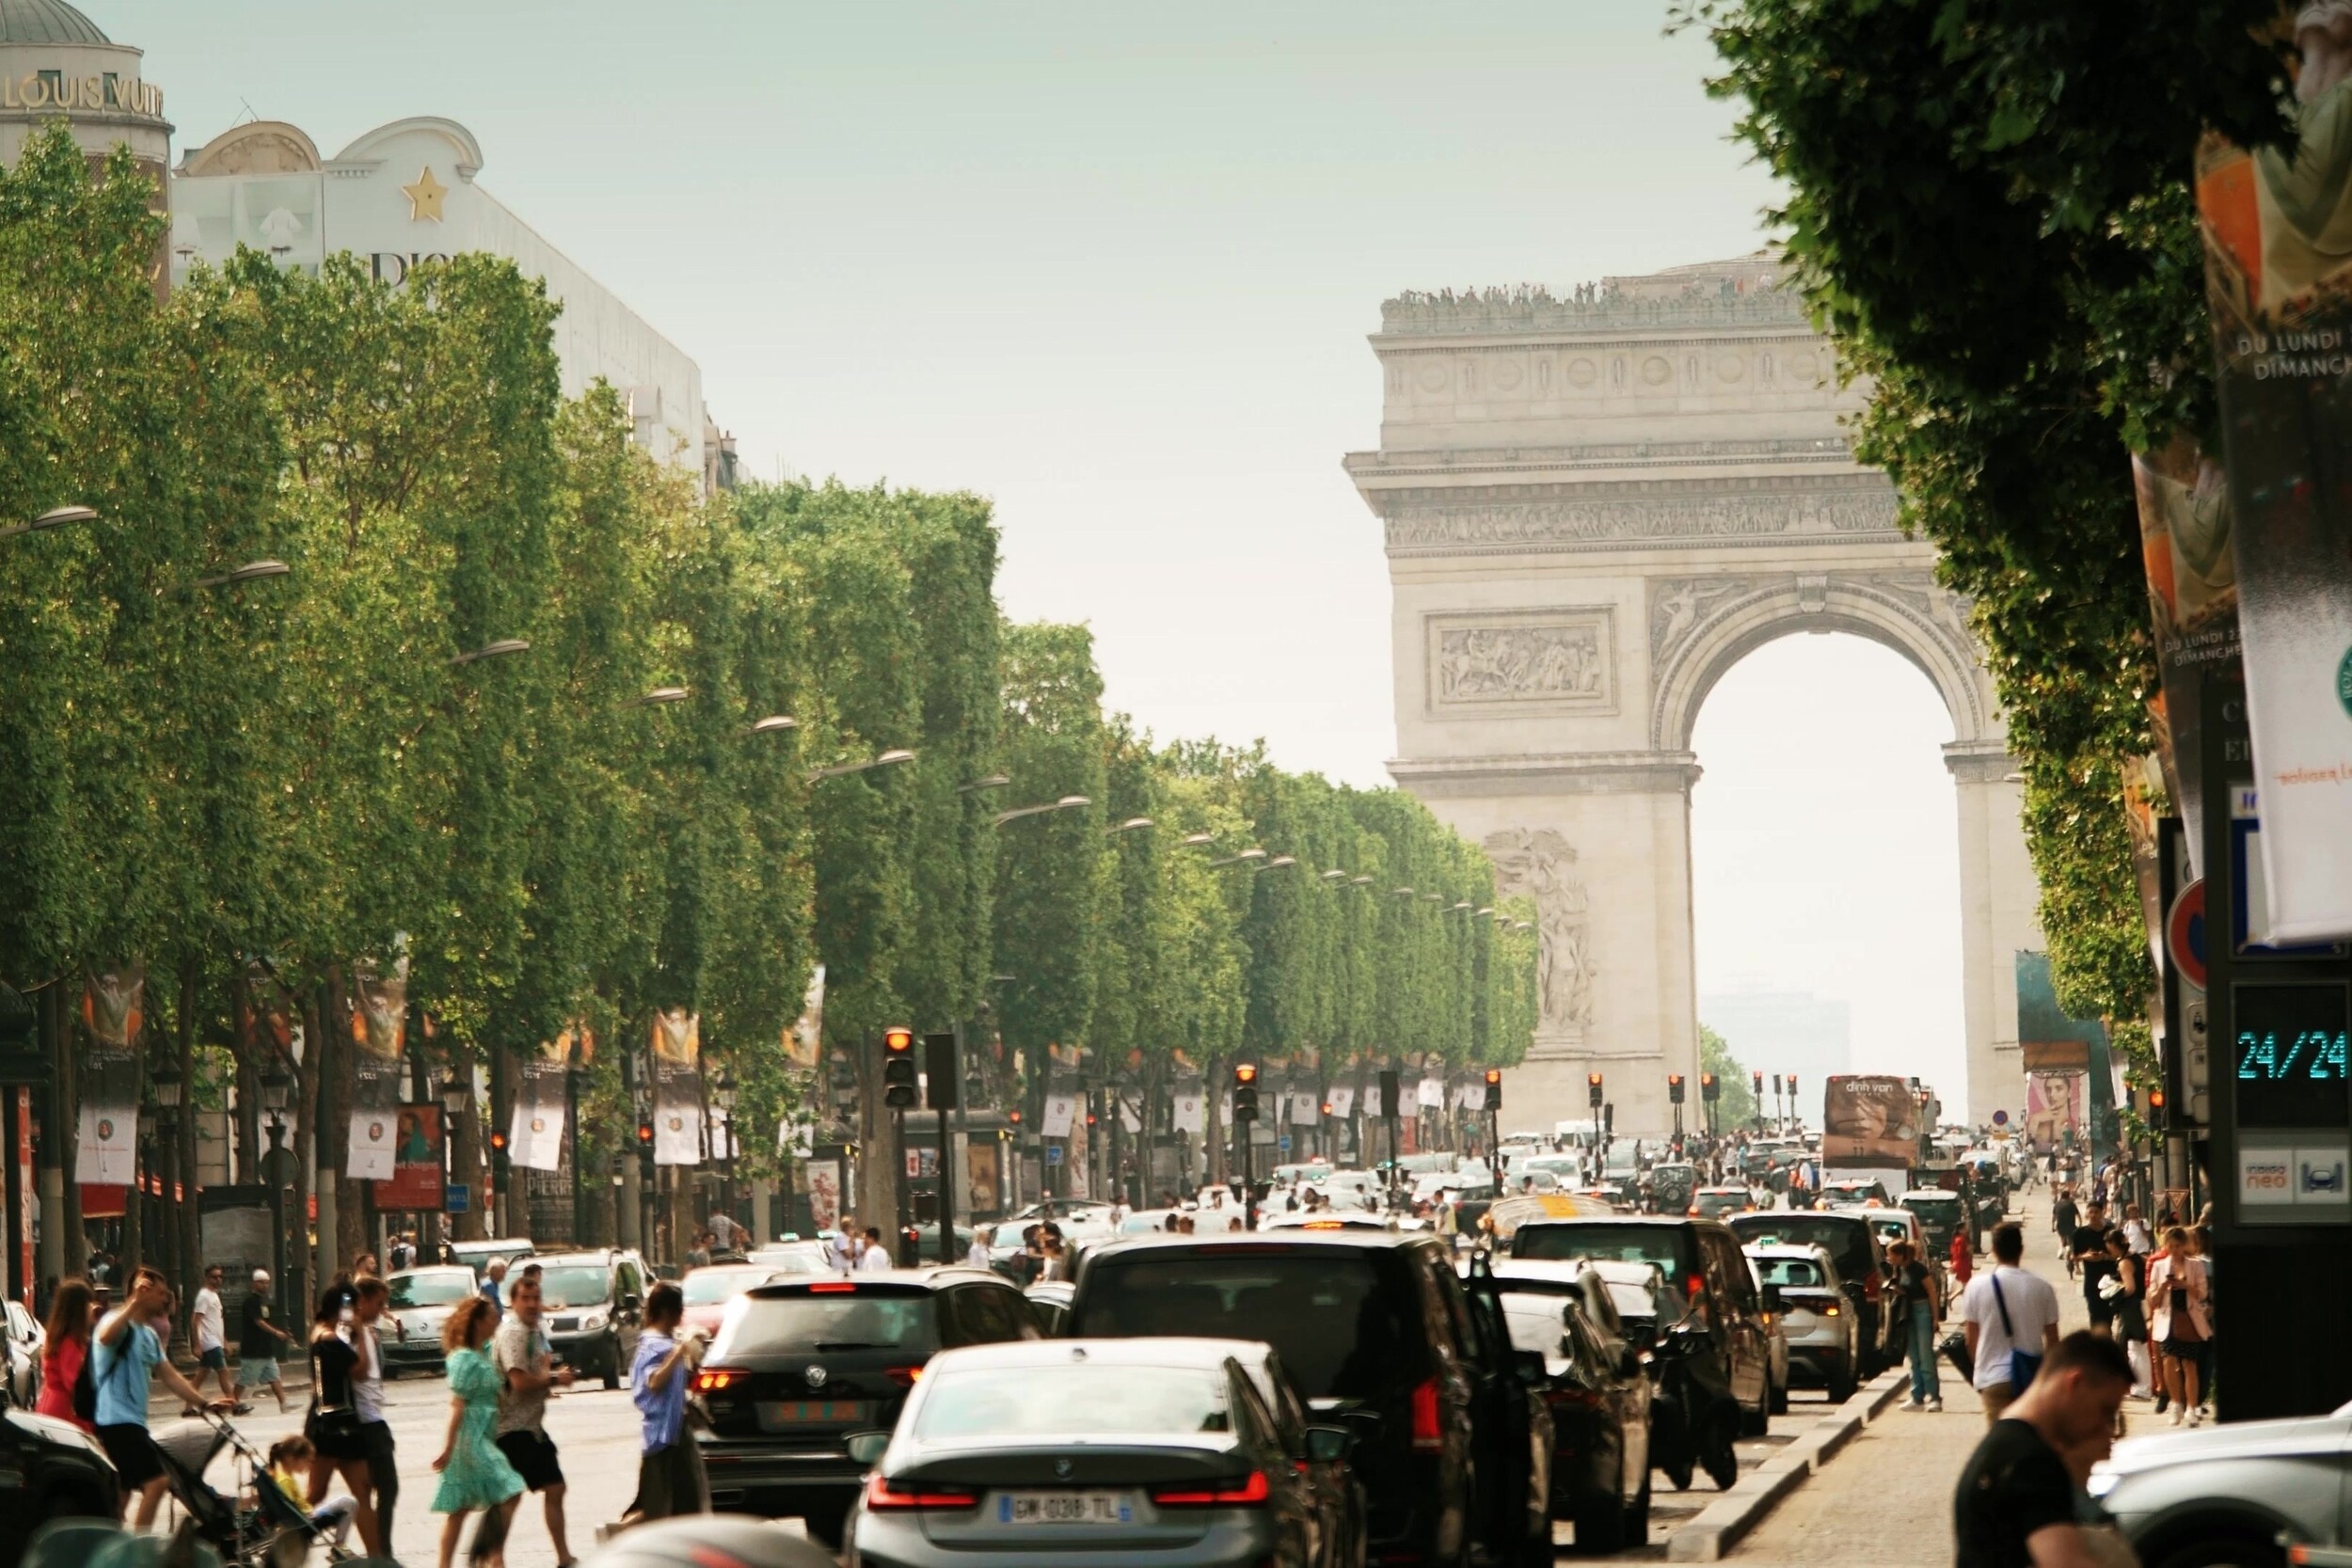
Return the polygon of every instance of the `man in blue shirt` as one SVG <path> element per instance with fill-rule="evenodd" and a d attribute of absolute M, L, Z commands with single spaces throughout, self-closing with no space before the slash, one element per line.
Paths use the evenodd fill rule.
<path fill-rule="evenodd" d="M 151 1374 L 159 1374 L 167 1388 L 188 1404 L 225 1412 L 233 1408 L 233 1400 L 209 1400 L 164 1358 L 161 1339 L 152 1324 L 167 1317 L 173 1295 L 163 1276 L 153 1269 L 139 1269 L 123 1304 L 102 1320 L 93 1337 L 90 1357 L 95 1397 L 94 1422 L 98 1438 L 119 1474 L 125 1506 L 134 1492 L 140 1497 L 135 1526 L 143 1531 L 151 1526 L 167 1485 L 162 1458 L 147 1428 Z"/>
<path fill-rule="evenodd" d="M 707 1485 L 697 1444 L 684 1427 L 686 1394 L 700 1360 L 703 1340 L 697 1334 L 678 1335 L 684 1304 L 678 1285 L 666 1281 L 654 1286 L 645 1302 L 643 1326 L 631 1370 L 632 1399 L 642 1415 L 642 1446 L 639 1493 L 621 1524 L 709 1512 Z"/>

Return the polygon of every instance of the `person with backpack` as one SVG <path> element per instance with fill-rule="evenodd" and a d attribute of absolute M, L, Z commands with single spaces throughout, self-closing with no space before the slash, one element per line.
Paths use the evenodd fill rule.
<path fill-rule="evenodd" d="M 144 1531 L 152 1525 L 167 1485 L 163 1458 L 149 1431 L 148 1415 L 151 1378 L 156 1377 L 186 1404 L 226 1413 L 233 1410 L 234 1400 L 209 1398 L 167 1360 L 156 1323 L 167 1319 L 174 1297 L 161 1273 L 143 1267 L 135 1275 L 127 1300 L 98 1323 L 88 1357 L 95 1389 L 94 1417 L 96 1436 L 115 1466 L 122 1485 L 124 1505 L 135 1493 L 139 1499 L 134 1528 Z"/>
<path fill-rule="evenodd" d="M 95 1435 L 95 1388 L 89 1374 L 88 1356 L 92 1329 L 97 1315 L 95 1291 L 87 1280 L 72 1278 L 57 1286 L 46 1327 L 36 1413 L 70 1422 Z"/>

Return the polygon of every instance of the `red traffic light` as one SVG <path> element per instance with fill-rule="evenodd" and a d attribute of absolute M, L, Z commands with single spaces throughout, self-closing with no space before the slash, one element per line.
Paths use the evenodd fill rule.
<path fill-rule="evenodd" d="M 883 1041 L 886 1052 L 894 1055 L 911 1053 L 914 1037 L 912 1029 L 900 1026 L 885 1028 L 883 1035 Z"/>
<path fill-rule="evenodd" d="M 1232 1069 L 1235 1085 L 1249 1085 L 1256 1081 L 1259 1069 L 1254 1064 L 1238 1064 Z"/>
<path fill-rule="evenodd" d="M 1489 1085 L 1499 1085 L 1502 1081 L 1502 1074 L 1499 1069 L 1489 1069 L 1484 1073 L 1485 1082 Z"/>
<path fill-rule="evenodd" d="M 2148 1102 L 2152 1111 L 2160 1111 L 2165 1108 L 2167 1101 L 2166 1091 L 2161 1087 L 2153 1087 L 2148 1092 Z"/>
<path fill-rule="evenodd" d="M 642 1145 L 649 1146 L 653 1143 L 655 1136 L 655 1128 L 650 1120 L 641 1120 L 637 1125 L 637 1140 Z"/>
<path fill-rule="evenodd" d="M 1008 1113 L 1008 1117 L 1010 1122 L 1017 1125 L 1023 1120 L 1023 1115 L 1020 1109 L 1014 1108 Z"/>
<path fill-rule="evenodd" d="M 504 1150 L 508 1145 L 508 1134 L 502 1131 L 493 1131 L 490 1141 L 492 1149 L 496 1151 Z"/>

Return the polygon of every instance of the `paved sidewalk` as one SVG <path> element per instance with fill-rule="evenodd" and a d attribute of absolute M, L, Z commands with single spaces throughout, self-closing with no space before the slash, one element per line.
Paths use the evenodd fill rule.
<path fill-rule="evenodd" d="M 1826 1563 L 1869 1564 L 1873 1568 L 1947 1568 L 1952 1560 L 1950 1498 L 1958 1477 L 1985 1430 L 1980 1403 L 1946 1363 L 1940 1370 L 1946 1411 L 1940 1415 L 1893 1410 L 1867 1427 L 1835 1459 L 1724 1557 L 1764 1568 L 1818 1568 Z M 2010 1217 L 2024 1223 L 2026 1267 L 2058 1290 L 2064 1333 L 2089 1325 L 2080 1284 L 2067 1276 L 2050 1224 L 2048 1189 L 2013 1197 Z M 2157 1420 L 2149 1402 L 2134 1401 L 2124 1405 L 2128 1432 L 2152 1431 Z"/>

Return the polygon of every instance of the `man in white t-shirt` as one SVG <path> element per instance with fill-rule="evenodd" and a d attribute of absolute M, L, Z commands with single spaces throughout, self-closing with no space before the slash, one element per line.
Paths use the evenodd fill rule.
<path fill-rule="evenodd" d="M 225 1338 L 225 1312 L 220 1291 L 223 1279 L 223 1269 L 216 1264 L 204 1270 L 201 1285 L 194 1298 L 191 1313 L 194 1343 L 199 1366 L 199 1383 L 208 1374 L 217 1379 L 222 1394 L 236 1405 L 236 1393 L 228 1366 Z M 248 1413 L 249 1407 L 240 1407 L 236 1413 Z"/>
<path fill-rule="evenodd" d="M 2046 1282 L 2022 1268 L 2023 1232 L 2014 1222 L 2004 1222 L 1991 1233 L 1995 1266 L 1972 1279 L 1961 1302 L 1964 1334 L 1974 1367 L 1973 1384 L 1980 1398 L 1988 1426 L 2000 1419 L 2005 1409 L 2021 1391 L 2012 1385 L 2011 1355 L 2017 1351 L 2045 1358 L 2058 1344 L 2059 1304 L 2056 1291 Z"/>

